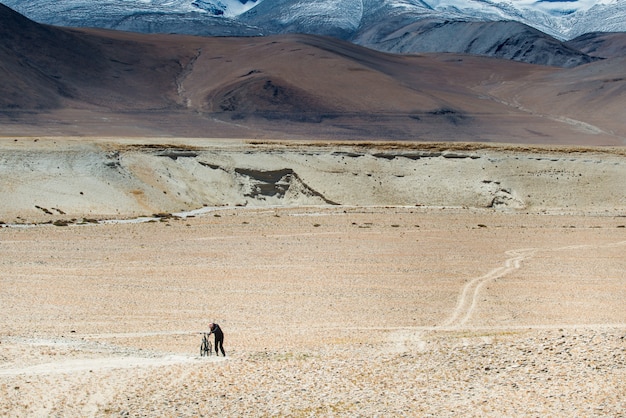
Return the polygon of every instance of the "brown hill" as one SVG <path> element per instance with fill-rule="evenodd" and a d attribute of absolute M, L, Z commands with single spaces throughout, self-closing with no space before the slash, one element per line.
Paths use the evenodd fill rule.
<path fill-rule="evenodd" d="M 180 70 L 180 64 L 167 55 L 143 40 L 125 36 L 109 37 L 73 30 L 41 25 L 31 21 L 0 4 L 0 60 L 6 75 L 0 87 L 3 94 L 0 100 L 0 108 L 29 110 L 71 107 L 80 109 L 98 107 L 115 110 L 165 107 L 174 103 L 170 78 Z M 16 90 L 19 94 L 5 94 Z"/>
<path fill-rule="evenodd" d="M 626 32 L 616 32 L 612 33 L 602 32 L 595 32 L 582 35 L 565 43 L 569 46 L 579 50 L 591 56 L 604 58 L 608 58 L 626 56 Z"/>
<path fill-rule="evenodd" d="M 164 35 L 144 35 L 99 30 L 65 29 L 39 25 L 0 5 L 0 72 L 0 135 L 133 135 L 340 139 L 393 139 L 623 145 L 626 134 L 622 119 L 613 112 L 604 118 L 603 109 L 618 109 L 624 98 L 619 65 L 611 77 L 614 94 L 595 96 L 600 103 L 582 113 L 571 108 L 584 105 L 579 98 L 571 101 L 562 91 L 595 79 L 596 71 L 607 69 L 605 61 L 567 70 L 466 55 L 440 55 L 401 56 L 382 53 L 331 38 L 301 35 L 249 38 L 210 38 Z M 512 91 L 521 91 L 527 100 L 519 104 Z M 542 105 L 558 101 L 557 108 Z M 559 91 L 545 87 L 559 84 Z"/>
<path fill-rule="evenodd" d="M 626 131 L 624 123 L 626 96 L 626 56 L 603 60 L 590 65 L 582 66 L 563 72 L 536 74 L 526 77 L 524 83 L 513 83 L 498 86 L 497 91 L 490 92 L 506 101 L 526 109 L 531 109 L 534 114 L 556 119 L 592 133 L 613 135 L 622 138 L 622 145 L 625 144 Z"/>

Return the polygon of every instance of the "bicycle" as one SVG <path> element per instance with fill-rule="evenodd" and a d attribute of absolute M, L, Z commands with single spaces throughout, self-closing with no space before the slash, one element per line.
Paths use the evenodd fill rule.
<path fill-rule="evenodd" d="M 204 356 L 211 356 L 212 354 L 212 345 L 209 339 L 210 334 L 206 333 L 204 333 L 202 338 L 202 342 L 200 348 L 200 353 L 201 357 Z"/>

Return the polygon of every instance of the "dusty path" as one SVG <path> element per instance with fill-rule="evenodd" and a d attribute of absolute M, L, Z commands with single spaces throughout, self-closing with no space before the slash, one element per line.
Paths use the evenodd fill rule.
<path fill-rule="evenodd" d="M 597 248 L 612 248 L 626 245 L 626 241 L 597 245 L 573 245 L 555 248 L 530 248 L 505 251 L 505 254 L 512 256 L 504 261 L 503 266 L 498 267 L 481 276 L 469 280 L 463 287 L 459 295 L 457 304 L 449 318 L 439 325 L 431 327 L 399 328 L 394 330 L 389 337 L 396 351 L 403 352 L 415 347 L 419 350 L 423 350 L 426 344 L 423 334 L 439 331 L 460 331 L 464 329 L 476 329 L 472 326 L 467 324 L 478 304 L 481 290 L 485 286 L 491 281 L 504 278 L 513 271 L 522 268 L 523 262 L 539 252 L 582 251 Z M 602 324 L 578 324 L 574 325 L 564 324 L 554 324 L 550 326 L 531 326 L 530 328 L 552 328 L 556 329 L 569 328 L 626 328 L 626 324 L 614 323 L 606 323 Z M 508 329 L 505 327 L 493 326 L 489 327 L 481 326 L 480 332 Z M 529 328 L 526 324 L 523 328 Z"/>
<path fill-rule="evenodd" d="M 495 279 L 505 277 L 508 273 L 521 267 L 522 261 L 530 257 L 535 253 L 536 249 L 523 249 L 519 250 L 509 250 L 504 253 L 513 256 L 505 260 L 504 266 L 493 269 L 484 275 L 470 280 L 463 288 L 458 299 L 457 305 L 452 314 L 446 321 L 441 324 L 441 327 L 460 328 L 470 319 L 472 313 L 475 308 L 480 290 L 483 285 L 488 282 Z"/>
<path fill-rule="evenodd" d="M 597 248 L 612 248 L 626 245 L 626 241 L 597 245 L 576 245 L 554 248 L 532 248 L 516 250 L 509 250 L 504 253 L 513 256 L 505 260 L 504 266 L 496 268 L 484 275 L 476 278 L 470 281 L 464 286 L 459 298 L 457 305 L 450 318 L 445 321 L 441 326 L 447 328 L 460 328 L 466 324 L 470 318 L 477 304 L 481 288 L 490 281 L 504 277 L 511 272 L 521 268 L 523 261 L 532 257 L 539 251 L 548 252 L 573 251 L 579 251 Z"/>
<path fill-rule="evenodd" d="M 135 357 L 125 357 L 121 358 L 107 357 L 92 359 L 63 360 L 56 362 L 45 363 L 31 366 L 22 367 L 4 368 L 0 369 L 0 376 L 37 375 L 81 373 L 87 371 L 92 372 L 96 370 L 124 369 L 142 367 L 155 367 L 166 366 L 185 363 L 203 362 L 212 361 L 210 362 L 226 361 L 223 357 L 212 356 L 205 359 L 201 359 L 189 356 L 170 355 L 157 358 Z"/>

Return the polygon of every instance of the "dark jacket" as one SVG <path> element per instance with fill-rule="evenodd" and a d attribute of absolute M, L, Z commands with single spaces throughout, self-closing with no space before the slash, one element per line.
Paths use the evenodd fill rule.
<path fill-rule="evenodd" d="M 218 339 L 223 339 L 223 332 L 220 327 L 219 325 L 214 323 L 212 328 L 210 330 L 210 334 L 215 334 L 217 340 Z"/>

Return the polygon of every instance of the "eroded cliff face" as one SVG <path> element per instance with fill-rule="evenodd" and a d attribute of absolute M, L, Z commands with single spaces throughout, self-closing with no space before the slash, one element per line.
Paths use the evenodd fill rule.
<path fill-rule="evenodd" d="M 0 204 L 0 221 L 7 223 L 53 222 L 61 219 L 72 222 L 169 214 L 211 207 L 313 206 L 318 205 L 459 207 L 505 210 L 624 213 L 626 209 L 626 186 L 622 183 L 626 170 L 626 157 L 623 150 L 609 149 L 500 147 L 474 144 L 372 143 L 367 144 L 260 142 L 191 140 L 187 139 L 167 145 L 150 140 L 108 140 L 28 139 L 3 139 L 0 163 L 0 191 L 4 197 Z"/>

